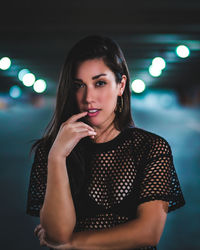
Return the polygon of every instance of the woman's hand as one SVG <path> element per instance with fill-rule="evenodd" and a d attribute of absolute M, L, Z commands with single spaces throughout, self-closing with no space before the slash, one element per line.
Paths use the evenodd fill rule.
<path fill-rule="evenodd" d="M 59 131 L 55 140 L 50 150 L 48 158 L 50 159 L 53 158 L 66 158 L 71 152 L 76 145 L 80 140 L 81 139 L 87 136 L 91 136 L 92 137 L 96 135 L 96 133 L 92 127 L 87 124 L 83 122 L 77 122 L 77 120 L 87 115 L 87 112 L 83 112 L 72 116 L 65 122 L 61 124 Z"/>
<path fill-rule="evenodd" d="M 47 245 L 44 243 L 46 243 L 44 239 L 46 235 L 45 236 L 45 231 L 42 227 L 40 223 L 39 226 L 38 224 L 34 230 L 35 237 L 36 235 L 38 237 L 40 241 L 40 245 L 43 246 Z"/>
<path fill-rule="evenodd" d="M 76 249 L 72 247 L 71 243 L 61 244 L 59 244 L 53 243 L 47 240 L 46 237 L 45 231 L 41 224 L 39 224 L 39 226 L 38 224 L 34 230 L 35 237 L 36 236 L 37 236 L 40 242 L 41 247 L 42 246 L 46 246 L 50 248 L 63 250 L 67 250 Z"/>

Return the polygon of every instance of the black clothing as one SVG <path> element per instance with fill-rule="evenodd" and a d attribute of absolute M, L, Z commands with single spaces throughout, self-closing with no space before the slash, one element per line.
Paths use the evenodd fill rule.
<path fill-rule="evenodd" d="M 183 206 L 185 202 L 174 166 L 172 152 L 170 146 L 166 140 L 162 137 L 153 133 L 137 127 L 125 129 L 116 137 L 110 141 L 103 143 L 95 143 L 90 139 L 83 141 L 87 171 L 87 178 L 79 196 L 78 202 L 75 207 L 76 209 L 77 222 L 74 231 L 94 230 L 113 227 L 119 224 L 135 219 L 138 205 L 144 202 L 155 200 L 169 201 L 168 213 L 169 212 Z M 29 189 L 28 192 L 27 213 L 34 216 L 39 216 L 39 212 L 43 202 L 46 188 L 47 172 L 47 156 L 44 149 L 41 145 L 36 151 L 34 161 L 31 172 Z M 142 249 L 156 249 L 156 246 L 150 246 Z"/>

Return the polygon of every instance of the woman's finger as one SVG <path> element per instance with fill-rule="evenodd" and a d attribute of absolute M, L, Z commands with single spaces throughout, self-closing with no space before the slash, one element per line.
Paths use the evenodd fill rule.
<path fill-rule="evenodd" d="M 93 132 L 92 130 L 88 130 L 88 128 L 83 128 L 85 127 L 82 128 L 81 126 L 80 128 L 76 128 L 76 132 L 79 133 L 83 133 L 84 132 L 89 134 L 90 135 L 96 135 L 96 133 L 93 129 Z"/>
<path fill-rule="evenodd" d="M 89 136 L 96 136 L 96 132 L 95 131 L 91 131 L 87 130 L 88 131 L 83 131 L 79 132 L 81 133 L 81 138 L 83 138 Z"/>
<path fill-rule="evenodd" d="M 94 131 L 94 128 L 83 122 L 77 122 L 75 123 L 71 126 L 79 128 L 77 127 L 83 127 L 88 129 L 92 131 Z"/>
<path fill-rule="evenodd" d="M 44 238 L 41 238 L 40 241 L 40 245 L 43 246 L 48 246 L 45 241 Z"/>
<path fill-rule="evenodd" d="M 42 238 L 44 236 L 45 232 L 45 230 L 44 229 L 40 229 L 40 230 L 37 235 L 39 237 L 37 238 Z"/>
<path fill-rule="evenodd" d="M 43 229 L 41 229 L 38 234 L 38 237 L 40 241 L 40 245 L 43 246 L 47 245 L 46 244 L 45 237 L 45 230 Z"/>
<path fill-rule="evenodd" d="M 79 113 L 74 115 L 67 120 L 67 122 L 72 123 L 83 117 L 87 115 L 88 112 L 87 111 L 85 112 Z"/>
<path fill-rule="evenodd" d="M 34 230 L 34 233 L 37 237 L 38 232 L 38 230 L 39 232 L 42 227 L 40 223 L 39 226 L 38 224 Z"/>

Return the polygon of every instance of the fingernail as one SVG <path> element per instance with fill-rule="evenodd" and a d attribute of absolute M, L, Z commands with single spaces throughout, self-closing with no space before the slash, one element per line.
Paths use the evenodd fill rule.
<path fill-rule="evenodd" d="M 96 135 L 96 132 L 90 131 L 89 130 L 89 134 L 94 135 Z"/>

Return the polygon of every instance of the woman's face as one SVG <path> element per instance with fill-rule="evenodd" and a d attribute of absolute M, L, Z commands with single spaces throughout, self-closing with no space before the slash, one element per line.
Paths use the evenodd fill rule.
<path fill-rule="evenodd" d="M 78 106 L 81 112 L 88 111 L 86 118 L 90 125 L 94 127 L 101 128 L 105 128 L 114 120 L 115 116 L 114 112 L 117 104 L 117 97 L 122 95 L 125 87 L 126 81 L 126 76 L 123 74 L 121 83 L 116 83 L 115 76 L 113 72 L 106 65 L 102 59 L 92 59 L 82 62 L 78 67 L 74 82 L 76 86 L 76 98 Z"/>

